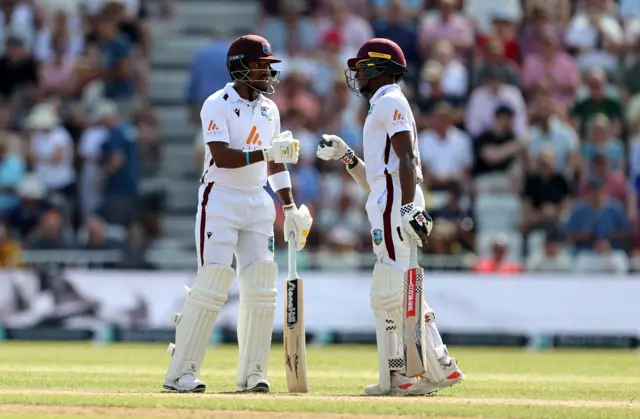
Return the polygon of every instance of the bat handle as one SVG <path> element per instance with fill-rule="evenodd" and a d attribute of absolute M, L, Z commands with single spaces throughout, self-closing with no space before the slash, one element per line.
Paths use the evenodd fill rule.
<path fill-rule="evenodd" d="M 288 245 L 288 279 L 290 280 L 298 278 L 297 270 L 296 251 L 297 253 L 295 234 L 291 233 L 289 236 Z"/>
<path fill-rule="evenodd" d="M 417 253 L 417 247 L 418 247 L 415 239 L 411 238 L 410 239 L 410 251 L 409 264 L 409 268 L 413 268 L 418 267 Z"/>

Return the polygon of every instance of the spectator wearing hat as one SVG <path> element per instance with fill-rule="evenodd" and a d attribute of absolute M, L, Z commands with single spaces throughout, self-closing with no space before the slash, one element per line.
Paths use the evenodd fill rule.
<path fill-rule="evenodd" d="M 130 227 L 139 221 L 139 200 L 140 164 L 138 138 L 137 130 L 131 124 L 120 121 L 115 103 L 103 103 L 100 115 L 100 125 L 107 129 L 108 133 L 107 139 L 102 143 L 100 152 L 102 173 L 101 178 L 102 201 L 101 214 L 108 223 Z"/>
<path fill-rule="evenodd" d="M 6 141 L 0 138 L 0 214 L 5 214 L 13 207 L 17 204 L 19 200 L 16 193 L 16 188 L 24 176 L 26 167 L 24 159 L 16 153 L 9 151 Z"/>
<path fill-rule="evenodd" d="M 502 233 L 496 236 L 491 245 L 489 257 L 480 257 L 472 267 L 472 271 L 482 273 L 514 274 L 523 272 L 523 268 L 520 263 L 509 260 L 509 243 L 507 235 Z"/>
<path fill-rule="evenodd" d="M 473 144 L 475 163 L 473 169 L 473 175 L 480 175 L 497 172 L 506 173 L 516 162 L 519 155 L 523 152 L 526 147 L 526 142 L 518 137 L 514 132 L 514 113 L 512 109 L 507 106 L 501 105 L 495 112 L 493 126 L 473 140 Z"/>
<path fill-rule="evenodd" d="M 7 39 L 5 53 L 0 59 L 0 95 L 6 99 L 13 97 L 14 93 L 19 92 L 28 88 L 38 86 L 39 75 L 38 64 L 34 58 L 32 57 L 23 40 L 13 34 Z"/>
<path fill-rule="evenodd" d="M 30 139 L 30 157 L 33 169 L 49 193 L 64 195 L 68 203 L 72 203 L 75 198 L 75 186 L 76 176 L 74 164 L 74 157 L 73 140 L 67 131 L 62 125 L 56 110 L 51 104 L 42 103 L 33 108 L 26 121 L 25 127 L 31 132 Z"/>
<path fill-rule="evenodd" d="M 465 121 L 465 125 L 466 129 L 472 137 L 476 137 L 480 135 L 485 131 L 493 127 L 498 107 L 503 106 L 509 107 L 514 117 L 513 129 L 517 137 L 523 137 L 527 132 L 528 127 L 527 116 L 527 108 L 523 97 L 520 91 L 517 87 L 506 84 L 506 76 L 505 71 L 498 67 L 494 67 L 487 71 L 485 84 L 474 89 L 469 99 Z"/>
<path fill-rule="evenodd" d="M 36 175 L 31 174 L 24 177 L 17 187 L 17 194 L 19 198 L 19 202 L 8 212 L 5 221 L 11 228 L 13 233 L 22 240 L 26 239 L 29 235 L 38 225 L 40 217 L 47 211 L 53 208 L 51 204 L 45 199 L 46 195 L 46 190 L 44 186 Z"/>
<path fill-rule="evenodd" d="M 563 228 L 568 241 L 573 247 L 574 251 L 578 253 L 587 250 L 594 250 L 598 247 L 625 250 L 631 242 L 633 234 L 632 227 L 621 203 L 607 198 L 603 181 L 597 177 L 591 177 L 586 184 L 586 193 L 583 199 L 576 201 L 570 209 L 568 218 Z"/>
<path fill-rule="evenodd" d="M 553 27 L 547 27 L 540 34 L 540 45 L 539 52 L 534 54 L 528 54 L 525 58 L 522 71 L 522 82 L 529 98 L 535 98 L 540 85 L 547 85 L 554 99 L 568 108 L 573 104 L 575 94 L 581 82 L 580 72 L 573 58 L 561 49 L 557 35 Z"/>

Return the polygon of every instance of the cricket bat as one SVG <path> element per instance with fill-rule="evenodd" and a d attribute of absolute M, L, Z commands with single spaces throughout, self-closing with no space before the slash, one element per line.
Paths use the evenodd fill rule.
<path fill-rule="evenodd" d="M 285 297 L 284 343 L 286 378 L 289 393 L 308 393 L 308 386 L 306 356 L 306 345 L 304 319 L 303 288 L 303 282 L 297 275 L 296 252 L 296 244 L 295 235 L 289 236 L 288 247 L 288 277 L 285 283 Z"/>
<path fill-rule="evenodd" d="M 417 255 L 417 244 L 415 240 L 411 238 L 409 265 L 409 269 L 405 272 L 404 285 L 404 299 L 403 310 L 404 316 L 403 320 L 405 345 L 406 375 L 409 377 L 417 377 L 427 372 L 425 352 L 425 323 L 423 303 L 423 284 L 424 270 L 418 266 Z"/>

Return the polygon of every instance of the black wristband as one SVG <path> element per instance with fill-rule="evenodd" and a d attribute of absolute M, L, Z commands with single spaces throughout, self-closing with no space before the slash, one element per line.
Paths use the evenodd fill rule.
<path fill-rule="evenodd" d="M 358 157 L 354 154 L 352 158 L 350 163 L 347 164 L 347 166 L 349 169 L 353 169 L 354 168 L 358 165 L 359 161 Z"/>

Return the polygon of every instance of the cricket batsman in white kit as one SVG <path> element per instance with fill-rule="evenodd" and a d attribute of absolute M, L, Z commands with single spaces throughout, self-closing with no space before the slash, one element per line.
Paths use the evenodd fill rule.
<path fill-rule="evenodd" d="M 429 394 L 459 382 L 465 378 L 455 359 L 450 357 L 437 329 L 433 312 L 425 302 L 427 345 L 431 346 L 427 352 L 427 373 L 416 379 L 404 375 L 404 352 L 402 335 L 403 315 L 404 273 L 409 267 L 410 239 L 414 239 L 420 247 L 424 245 L 432 227 L 432 219 L 424 209 L 424 197 L 418 185 L 422 180 L 415 121 L 409 104 L 397 83 L 406 71 L 405 57 L 399 46 L 390 40 L 375 37 L 361 46 L 356 57 L 348 60 L 348 69 L 345 73 L 349 88 L 358 96 L 363 95 L 369 99 L 370 105 L 363 132 L 363 145 L 364 161 L 356 156 L 339 136 L 324 134 L 316 152 L 322 160 L 342 160 L 346 165 L 346 169 L 361 187 L 369 191 L 366 209 L 371 226 L 374 251 L 377 257 L 370 292 L 370 304 L 374 312 L 380 368 L 379 383 L 365 388 L 367 395 L 382 395 Z"/>
<path fill-rule="evenodd" d="M 237 329 L 239 353 L 236 389 L 243 392 L 269 392 L 267 373 L 276 301 L 277 266 L 274 260 L 274 245 L 273 226 L 276 215 L 273 200 L 263 187 L 268 183 L 284 203 L 285 223 L 285 242 L 291 236 L 301 251 L 313 221 L 306 206 L 297 208 L 292 197 L 290 176 L 284 164 L 298 162 L 299 145 L 289 132 L 280 133 L 280 117 L 276 104 L 264 95 L 274 93 L 278 72 L 270 66 L 281 61 L 272 55 L 270 43 L 260 36 L 248 35 L 236 39 L 228 50 L 227 67 L 233 81 L 206 99 L 200 114 L 206 150 L 195 228 L 195 237 L 197 245 L 198 273 L 185 301 L 182 313 L 175 315 L 176 332 L 175 343 L 168 346 L 172 357 L 163 385 L 164 389 L 180 392 L 205 392 L 205 382 L 198 379 L 207 346 L 217 317 L 227 299 L 229 287 L 237 272 L 239 277 L 240 308 Z M 234 254 L 236 258 L 236 271 L 231 267 Z"/>

